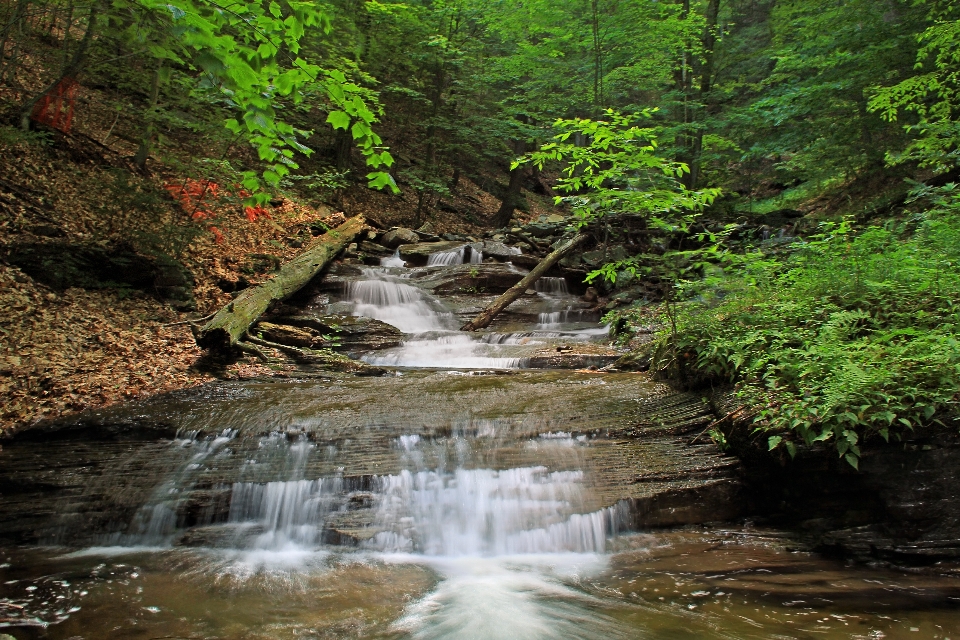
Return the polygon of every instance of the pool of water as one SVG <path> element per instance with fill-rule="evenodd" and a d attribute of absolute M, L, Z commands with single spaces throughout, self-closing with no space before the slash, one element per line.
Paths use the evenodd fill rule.
<path fill-rule="evenodd" d="M 4 550 L 0 572 L 0 619 L 10 633 L 18 639 L 143 638 L 272 639 L 321 638 L 960 638 L 960 583 L 950 578 L 845 565 L 798 549 L 799 545 L 784 533 L 739 527 L 628 534 L 618 538 L 609 553 L 550 553 L 489 556 L 440 556 L 327 549 L 246 550 L 117 548 Z"/>

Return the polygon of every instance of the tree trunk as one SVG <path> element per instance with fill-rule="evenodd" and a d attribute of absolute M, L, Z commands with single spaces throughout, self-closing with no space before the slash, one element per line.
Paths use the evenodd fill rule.
<path fill-rule="evenodd" d="M 281 267 L 278 273 L 270 280 L 256 287 L 247 290 L 218 312 L 199 332 L 196 337 L 197 344 L 203 348 L 225 350 L 237 343 L 252 324 L 275 302 L 285 300 L 305 285 L 335 258 L 344 247 L 355 239 L 365 229 L 365 220 L 361 215 L 347 220 L 344 224 L 319 237 L 308 250 Z"/>
<path fill-rule="evenodd" d="M 716 36 L 715 32 L 719 14 L 720 0 L 709 0 L 706 12 L 706 24 L 703 39 L 703 52 L 704 59 L 702 67 L 698 101 L 699 101 L 698 109 L 704 116 L 709 111 L 706 105 L 712 86 L 712 78 L 714 70 L 714 50 L 716 42 Z M 691 151 L 690 170 L 686 181 L 688 189 L 695 189 L 700 179 L 701 167 L 701 158 L 703 147 L 704 126 L 701 121 L 694 135 Z M 703 120 L 703 116 L 694 120 Z"/>
<path fill-rule="evenodd" d="M 71 59 L 65 66 L 57 79 L 52 83 L 41 93 L 27 101 L 21 108 L 20 126 L 23 131 L 28 131 L 30 127 L 30 119 L 34 106 L 51 91 L 56 88 L 58 84 L 66 78 L 75 76 L 83 66 L 89 46 L 96 29 L 96 22 L 101 2 L 95 2 L 90 9 L 86 30 Z"/>
<path fill-rule="evenodd" d="M 157 107 L 159 99 L 161 76 L 163 68 L 163 61 L 161 61 L 154 73 L 151 88 L 148 113 L 141 143 L 134 157 L 134 164 L 140 171 L 144 171 L 146 167 L 146 162 L 152 150 L 155 131 L 155 124 Z"/>
<path fill-rule="evenodd" d="M 506 227 L 513 215 L 519 200 L 525 167 L 521 165 L 517 167 L 510 172 L 510 179 L 506 194 L 498 211 L 495 215 L 492 222 L 495 228 Z"/>
<path fill-rule="evenodd" d="M 351 165 L 352 137 L 348 130 L 338 130 L 335 132 L 334 147 L 334 162 L 337 169 L 341 171 L 349 170 Z"/>
<path fill-rule="evenodd" d="M 589 237 L 585 234 L 580 234 L 552 252 L 548 255 L 518 283 L 505 292 L 492 304 L 485 309 L 471 321 L 461 327 L 461 331 L 474 331 L 487 327 L 498 314 L 521 295 L 529 288 L 555 264 Z"/>
<path fill-rule="evenodd" d="M 19 0 L 13 11 L 11 18 L 4 27 L 2 34 L 0 34 L 0 82 L 4 81 L 9 74 L 11 80 L 13 80 L 15 75 L 19 53 L 19 45 L 24 36 L 23 22 L 29 4 L 29 0 Z M 9 63 L 3 65 L 3 58 L 6 51 L 6 46 L 9 39 L 14 30 L 19 31 L 19 37 L 14 44 L 13 52 L 12 52 Z M 8 70 L 13 72 L 8 74 Z"/>

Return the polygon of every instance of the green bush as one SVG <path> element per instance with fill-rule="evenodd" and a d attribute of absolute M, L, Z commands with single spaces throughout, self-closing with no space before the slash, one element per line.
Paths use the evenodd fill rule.
<path fill-rule="evenodd" d="M 824 225 L 820 235 L 793 243 L 784 256 L 771 256 L 758 251 L 735 257 L 711 297 L 679 305 L 676 334 L 666 330 L 659 335 L 657 368 L 670 371 L 674 365 L 703 382 L 734 382 L 741 398 L 755 410 L 757 430 L 768 432 L 770 449 L 783 445 L 792 456 L 798 444 L 833 440 L 840 455 L 856 468 L 862 441 L 870 437 L 899 438 L 903 430 L 955 418 L 960 372 L 960 346 L 957 339 L 960 314 L 960 190 L 953 185 L 938 189 L 924 189 L 916 195 L 928 204 L 926 211 L 910 219 L 854 233 L 847 223 Z"/>

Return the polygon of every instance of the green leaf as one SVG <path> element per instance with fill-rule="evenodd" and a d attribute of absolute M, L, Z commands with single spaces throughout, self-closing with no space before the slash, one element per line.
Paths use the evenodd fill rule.
<path fill-rule="evenodd" d="M 768 437 L 768 450 L 772 450 L 779 446 L 783 439 L 782 436 L 777 435 Z"/>
<path fill-rule="evenodd" d="M 845 460 L 855 469 L 859 470 L 858 466 L 859 462 L 858 458 L 854 455 L 849 453 L 844 456 Z"/>
<path fill-rule="evenodd" d="M 373 172 L 368 174 L 367 173 L 368 183 L 368 187 L 376 189 L 382 189 L 385 187 L 390 187 L 393 192 L 397 193 L 399 190 L 393 177 L 388 172 Z"/>
<path fill-rule="evenodd" d="M 347 130 L 350 125 L 350 116 L 346 113 L 342 111 L 334 111 L 329 113 L 326 122 L 332 125 L 335 130 L 340 129 Z"/>

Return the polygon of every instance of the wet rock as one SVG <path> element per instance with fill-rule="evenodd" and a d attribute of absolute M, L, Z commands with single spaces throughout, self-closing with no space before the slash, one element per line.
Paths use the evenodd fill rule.
<path fill-rule="evenodd" d="M 542 259 L 535 256 L 520 254 L 522 255 L 516 255 L 510 256 L 509 260 L 512 264 L 529 269 L 536 267 Z"/>
<path fill-rule="evenodd" d="M 653 344 L 649 343 L 622 356 L 615 361 L 614 368 L 619 371 L 637 371 L 639 372 L 648 371 L 651 365 L 654 349 Z"/>
<path fill-rule="evenodd" d="M 380 244 L 389 248 L 395 249 L 403 244 L 416 244 L 421 240 L 415 231 L 405 228 L 397 228 L 389 231 L 380 238 Z"/>
<path fill-rule="evenodd" d="M 537 222 L 539 223 L 533 223 L 526 225 L 523 229 L 524 232 L 536 238 L 545 238 L 556 233 L 557 229 L 555 225 Z"/>
<path fill-rule="evenodd" d="M 503 242 L 504 236 L 498 241 L 495 236 L 495 240 L 486 240 L 482 243 L 478 243 L 472 246 L 476 249 L 482 251 L 484 257 L 492 257 L 500 261 L 509 261 L 513 256 L 518 255 L 517 250 L 504 244 Z"/>
<path fill-rule="evenodd" d="M 565 218 L 561 215 L 557 214 L 551 214 L 546 217 L 545 222 L 551 224 L 561 224 L 565 222 Z"/>
<path fill-rule="evenodd" d="M 287 316 L 277 319 L 287 325 L 311 329 L 322 334 L 333 338 L 331 347 L 339 351 L 358 352 L 377 350 L 399 346 L 403 338 L 403 333 L 391 325 L 371 318 L 343 315 L 329 315 L 315 316 L 303 314 L 304 315 Z"/>
<path fill-rule="evenodd" d="M 614 353 L 606 354 L 579 353 L 572 351 L 561 350 L 560 352 L 532 356 L 529 361 L 529 367 L 537 369 L 578 369 L 599 368 L 612 364 L 618 359 L 619 355 Z"/>
<path fill-rule="evenodd" d="M 399 249 L 401 258 L 417 265 L 425 265 L 431 254 L 452 251 L 464 246 L 463 242 L 447 241 L 442 241 L 438 242 L 427 242 L 401 245 Z"/>
<path fill-rule="evenodd" d="M 583 295 L 581 299 L 585 302 L 592 303 L 597 301 L 598 297 L 597 290 L 593 287 L 588 287 Z"/>
<path fill-rule="evenodd" d="M 643 291 L 636 288 L 631 288 L 616 293 L 611 296 L 611 300 L 616 300 L 619 304 L 626 305 L 632 304 L 635 301 L 643 297 Z"/>
<path fill-rule="evenodd" d="M 435 294 L 496 294 L 503 293 L 522 279 L 524 275 L 511 269 L 509 265 L 494 262 L 479 264 L 465 264 L 433 270 L 429 272 L 415 275 L 418 280 L 418 284 Z"/>
<path fill-rule="evenodd" d="M 383 257 L 391 255 L 395 252 L 394 251 L 380 244 L 368 241 L 364 241 L 359 244 L 358 249 L 360 253 L 377 257 Z"/>
<path fill-rule="evenodd" d="M 317 347 L 323 344 L 323 340 L 313 329 L 294 326 L 277 324 L 262 321 L 257 324 L 256 331 L 261 339 L 289 346 L 300 347 Z"/>

